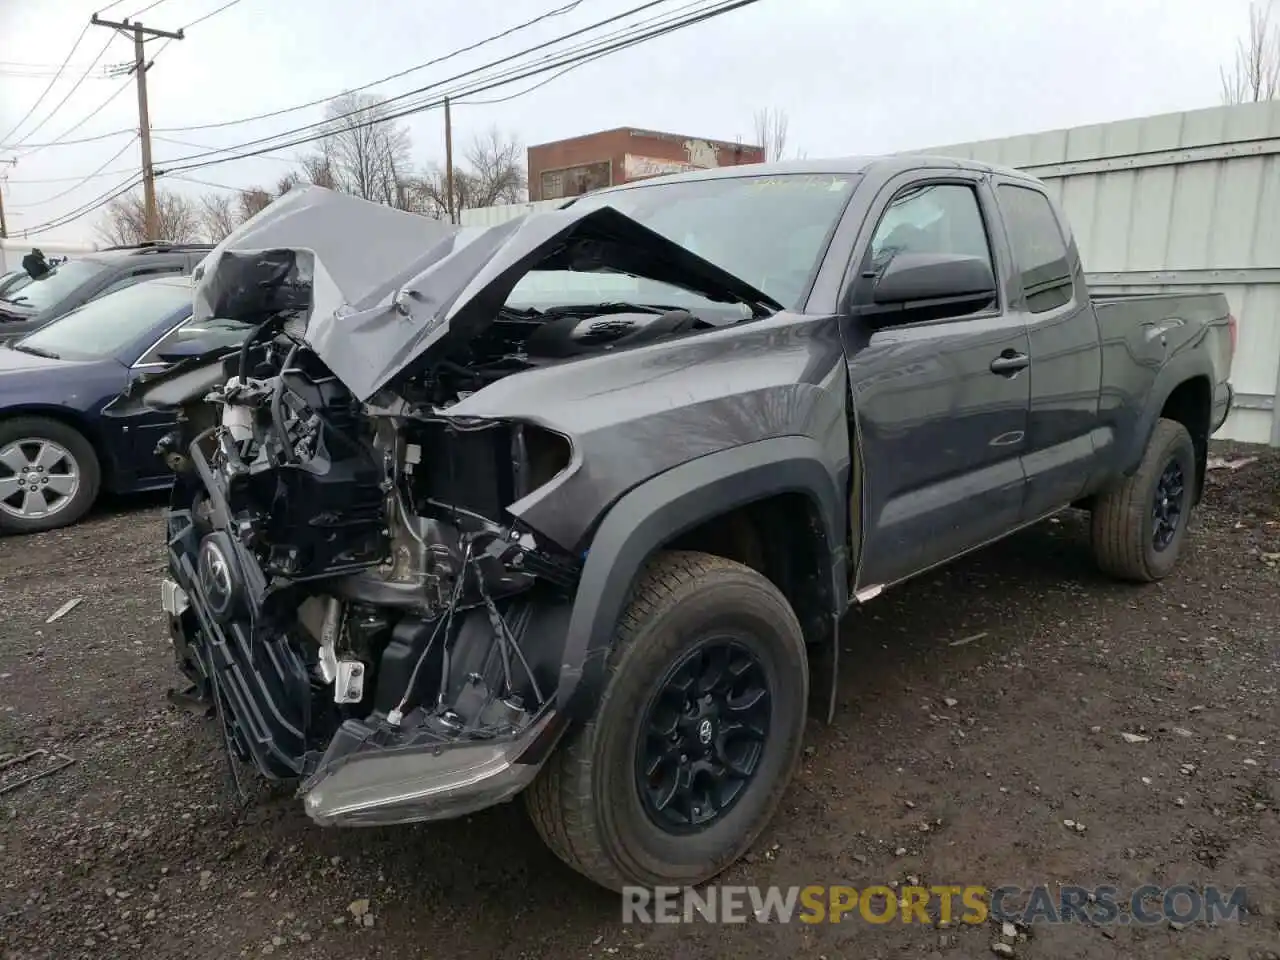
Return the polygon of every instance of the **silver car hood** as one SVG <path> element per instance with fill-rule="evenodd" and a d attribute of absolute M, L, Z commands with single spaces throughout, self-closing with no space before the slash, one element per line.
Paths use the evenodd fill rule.
<path fill-rule="evenodd" d="M 311 311 L 303 335 L 314 352 L 360 401 L 368 399 L 410 368 L 478 335 L 491 324 L 517 282 L 534 269 L 617 272 L 668 283 L 716 301 L 744 304 L 769 313 L 780 306 L 759 290 L 609 206 L 577 206 L 529 215 L 487 228 L 462 228 L 313 186 L 296 188 L 231 233 L 196 267 L 195 317 L 212 317 L 215 303 L 237 273 L 236 259 L 283 250 L 294 251 L 298 280 L 311 285 Z"/>

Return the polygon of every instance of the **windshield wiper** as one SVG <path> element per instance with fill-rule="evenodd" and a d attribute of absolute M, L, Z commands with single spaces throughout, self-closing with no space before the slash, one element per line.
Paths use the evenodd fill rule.
<path fill-rule="evenodd" d="M 32 355 L 50 359 L 62 359 L 61 355 L 38 347 L 34 347 L 21 343 L 13 345 L 12 349 Z"/>
<path fill-rule="evenodd" d="M 30 299 L 24 295 L 19 297 L 11 298 L 0 298 L 3 302 L 17 304 L 26 302 Z"/>

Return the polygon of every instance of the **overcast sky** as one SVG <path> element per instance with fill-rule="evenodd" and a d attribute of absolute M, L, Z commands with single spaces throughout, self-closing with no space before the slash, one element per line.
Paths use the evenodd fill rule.
<path fill-rule="evenodd" d="M 456 145 L 494 124 L 527 145 L 619 126 L 637 126 L 708 138 L 752 140 L 752 112 L 762 107 L 778 107 L 790 114 L 789 146 L 815 157 L 911 149 L 1217 105 L 1220 66 L 1231 61 L 1236 38 L 1247 30 L 1248 0 L 899 0 L 895 4 L 850 0 L 762 0 L 754 5 L 585 65 L 525 96 L 497 105 L 458 105 L 453 112 Z M 168 45 L 149 73 L 151 121 L 156 134 L 196 146 L 155 140 L 156 166 L 209 147 L 230 147 L 320 120 L 320 106 L 254 122 L 169 134 L 163 128 L 223 123 L 324 98 L 455 50 L 569 2 L 565 0 L 241 0 Z M 10 235 L 69 213 L 119 184 L 140 164 L 138 146 L 124 133 L 92 143 L 0 151 L 0 159 L 19 155 L 18 167 L 0 166 Z M 40 95 L 90 16 L 110 0 L 0 1 L 0 136 L 4 135 Z M 93 26 L 82 40 L 67 72 L 11 140 L 44 143 L 92 115 L 68 140 L 138 127 L 132 80 L 91 77 L 33 134 L 113 34 Z M 440 80 L 639 5 L 643 0 L 582 0 L 575 10 L 370 91 L 389 97 Z M 289 168 L 281 159 L 254 158 L 210 166 L 188 176 L 231 187 L 273 182 Z M 175 30 L 222 6 L 228 0 L 163 0 L 140 18 L 146 25 Z M 443 115 L 436 109 L 407 119 L 417 164 L 443 158 Z M 98 211 L 44 236 L 45 240 L 92 241 Z M 116 36 L 101 62 L 115 64 L 133 59 L 132 43 Z M 105 17 L 133 15 L 155 0 L 117 0 Z M 637 18 L 679 8 L 689 0 L 673 0 Z M 170 182 L 195 196 L 211 188 Z M 484 97 L 517 91 L 534 81 L 527 80 Z M 77 186 L 76 180 L 102 167 L 104 174 Z M 131 88 L 102 108 L 103 101 L 125 84 Z"/>

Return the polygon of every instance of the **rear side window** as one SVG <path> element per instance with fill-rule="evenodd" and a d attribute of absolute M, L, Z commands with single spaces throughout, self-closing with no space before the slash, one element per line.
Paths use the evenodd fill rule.
<path fill-rule="evenodd" d="M 1042 313 L 1066 305 L 1072 299 L 1072 282 L 1067 245 L 1053 209 L 1046 196 L 1038 191 L 1027 188 L 1003 184 L 998 187 L 999 200 L 1010 237 L 1014 259 L 1019 269 L 1028 308 L 1031 313 Z"/>

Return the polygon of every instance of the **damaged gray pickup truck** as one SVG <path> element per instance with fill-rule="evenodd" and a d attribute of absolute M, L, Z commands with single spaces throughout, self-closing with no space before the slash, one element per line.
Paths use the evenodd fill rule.
<path fill-rule="evenodd" d="M 699 172 L 615 187 L 492 228 L 458 228 L 310 187 L 288 194 L 219 244 L 197 271 L 194 317 L 240 322 L 254 331 L 238 349 L 202 352 L 140 385 L 126 401 L 177 413 L 161 450 L 176 477 L 167 522 L 170 572 L 162 591 L 179 666 L 215 714 L 229 750 L 269 779 L 294 782 L 307 812 L 320 825 L 371 825 L 454 818 L 523 794 L 534 827 L 564 861 L 603 886 L 701 883 L 744 853 L 772 816 L 796 766 L 808 709 L 832 718 L 838 623 L 849 605 L 1070 506 L 1092 511 L 1092 547 L 1103 569 L 1126 580 L 1153 581 L 1172 572 L 1203 485 L 1208 439 L 1228 415 L 1235 325 L 1220 294 L 1091 299 L 1068 226 L 1040 183 L 1017 172 L 957 160 L 902 157 L 779 164 Z"/>

